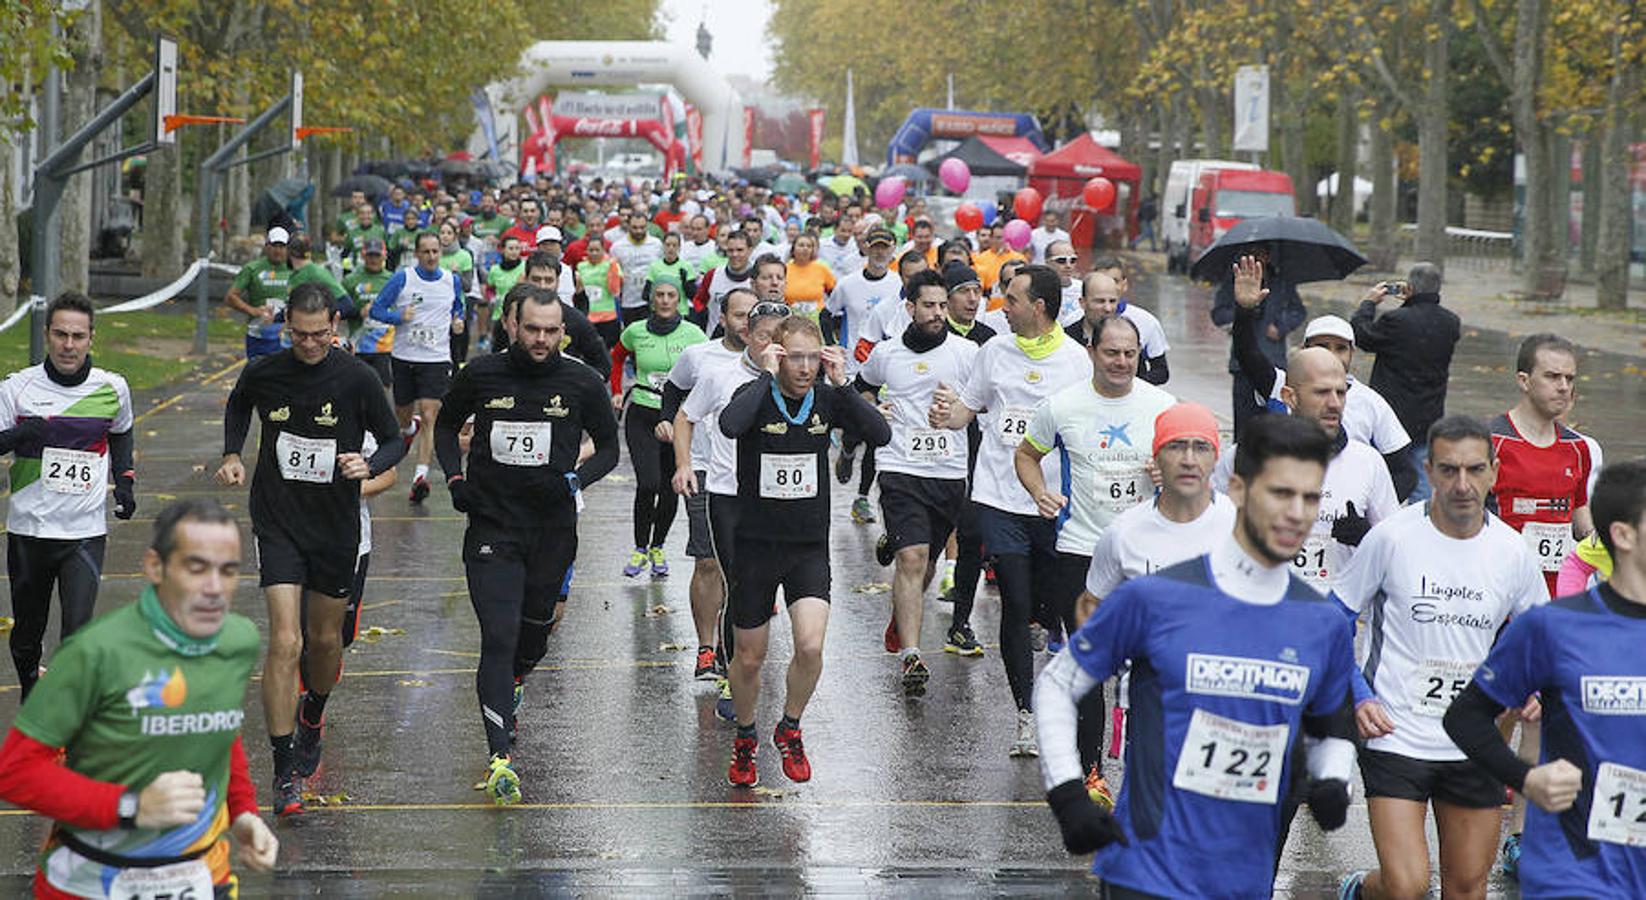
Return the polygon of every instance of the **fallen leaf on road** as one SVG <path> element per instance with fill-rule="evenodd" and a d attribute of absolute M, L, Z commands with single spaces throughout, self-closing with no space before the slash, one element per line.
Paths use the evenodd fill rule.
<path fill-rule="evenodd" d="M 763 785 L 757 785 L 751 790 L 755 795 L 767 797 L 774 799 L 781 799 L 796 792 L 773 789 Z"/>
<path fill-rule="evenodd" d="M 883 582 L 870 582 L 853 587 L 852 592 L 860 594 L 878 594 L 890 591 L 890 584 Z"/>
<path fill-rule="evenodd" d="M 659 645 L 659 652 L 678 652 L 693 649 L 685 644 L 670 642 L 664 642 Z"/>
<path fill-rule="evenodd" d="M 158 493 L 154 495 L 157 500 L 165 502 L 169 502 L 177 499 L 176 495 L 172 495 L 163 493 Z"/>
<path fill-rule="evenodd" d="M 328 795 L 317 794 L 309 791 L 304 791 L 302 797 L 305 802 L 325 806 L 339 806 L 352 800 L 350 796 L 344 793 L 340 793 Z"/>
<path fill-rule="evenodd" d="M 386 628 L 379 626 L 369 626 L 361 632 L 359 636 L 360 640 L 370 643 L 374 643 L 386 636 L 399 636 L 407 633 L 401 628 Z"/>
<path fill-rule="evenodd" d="M 648 617 L 659 617 L 666 616 L 673 612 L 672 608 L 664 604 L 659 603 L 650 607 L 645 614 Z"/>
<path fill-rule="evenodd" d="M 432 686 L 432 682 L 423 679 L 402 679 L 397 682 L 400 686 L 420 687 Z"/>
<path fill-rule="evenodd" d="M 205 472 L 206 467 L 202 464 L 196 464 L 192 466 L 192 471 L 197 474 Z"/>

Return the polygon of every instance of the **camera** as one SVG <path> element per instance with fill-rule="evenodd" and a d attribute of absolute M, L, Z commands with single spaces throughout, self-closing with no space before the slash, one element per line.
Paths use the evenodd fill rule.
<path fill-rule="evenodd" d="M 1404 282 L 1396 282 L 1389 282 L 1384 284 L 1384 294 L 1390 296 L 1404 296 L 1406 286 Z"/>

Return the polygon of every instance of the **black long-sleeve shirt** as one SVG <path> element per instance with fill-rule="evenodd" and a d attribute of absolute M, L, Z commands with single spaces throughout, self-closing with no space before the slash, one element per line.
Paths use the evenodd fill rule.
<path fill-rule="evenodd" d="M 575 525 L 577 507 L 565 474 L 575 471 L 581 488 L 589 487 L 611 471 L 618 459 L 618 426 L 604 381 L 589 367 L 555 353 L 542 363 L 532 362 L 522 346 L 471 361 L 455 377 L 435 423 L 435 452 L 447 477 L 465 473 L 457 434 L 470 415 L 476 418 L 467 461 L 466 486 L 470 520 L 506 529 Z M 576 463 L 584 433 L 594 441 L 595 453 L 580 466 Z"/>
<path fill-rule="evenodd" d="M 375 371 L 345 351 L 334 348 L 320 362 L 311 365 L 298 360 L 290 348 L 252 361 L 242 372 L 228 400 L 224 425 L 224 454 L 241 454 L 255 409 L 262 423 L 258 457 L 251 483 L 250 507 L 254 533 L 277 526 L 295 537 L 352 546 L 358 542 L 361 480 L 343 478 L 336 465 L 336 455 L 361 452 L 366 431 L 374 435 L 379 449 L 367 460 L 372 477 L 392 468 L 405 454 L 406 446 Z"/>
<path fill-rule="evenodd" d="M 738 499 L 741 509 L 737 536 L 783 542 L 827 542 L 830 522 L 828 460 L 831 428 L 839 427 L 871 447 L 885 446 L 891 439 L 891 428 L 884 416 L 849 385 L 817 384 L 812 390 L 812 408 L 801 424 L 790 424 L 773 399 L 774 376 L 767 372 L 739 388 L 719 416 L 720 431 L 737 442 Z M 779 394 L 789 416 L 798 416 L 804 403 Z"/>
<path fill-rule="evenodd" d="M 1450 362 L 1461 333 L 1459 316 L 1440 305 L 1439 294 L 1416 294 L 1404 301 L 1400 307 L 1377 316 L 1377 302 L 1363 301 L 1350 319 L 1358 348 L 1376 355 L 1369 385 L 1387 400 L 1412 440 L 1423 443 L 1430 426 L 1444 415 Z"/>

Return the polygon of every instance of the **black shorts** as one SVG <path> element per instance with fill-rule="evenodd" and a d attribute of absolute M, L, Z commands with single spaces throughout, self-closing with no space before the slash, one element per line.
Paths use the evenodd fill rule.
<path fill-rule="evenodd" d="M 327 546 L 304 546 L 282 529 L 263 529 L 255 532 L 255 547 L 259 571 L 259 585 L 263 588 L 278 585 L 300 585 L 306 590 L 339 599 L 349 598 L 354 585 L 357 559 L 357 545 Z"/>
<path fill-rule="evenodd" d="M 962 479 L 942 479 L 918 477 L 902 473 L 881 471 L 879 475 L 880 497 L 884 524 L 889 546 L 894 550 L 925 544 L 935 553 L 940 552 L 962 518 L 967 500 L 966 480 Z"/>
<path fill-rule="evenodd" d="M 721 569 L 723 578 L 728 578 L 735 561 L 736 540 L 735 536 L 739 519 L 740 504 L 736 496 L 708 493 L 707 511 L 713 555 Z"/>
<path fill-rule="evenodd" d="M 727 570 L 730 581 L 730 607 L 733 626 L 743 629 L 760 628 L 771 619 L 778 588 L 782 588 L 786 606 L 801 598 L 813 596 L 828 602 L 830 589 L 830 570 L 827 543 L 803 543 L 775 542 L 739 537 L 737 555 L 742 562 L 737 570 Z"/>
<path fill-rule="evenodd" d="M 709 496 L 703 489 L 707 473 L 702 470 L 695 470 L 696 481 L 699 489 L 696 493 L 683 499 L 688 519 L 688 537 L 685 550 L 688 556 L 697 559 L 714 558 L 714 546 L 711 532 L 708 508 Z"/>
<path fill-rule="evenodd" d="M 438 400 L 444 397 L 450 387 L 451 377 L 451 366 L 449 362 L 411 362 L 396 358 L 392 358 L 392 386 L 394 401 L 397 406 L 407 406 L 419 399 L 429 399 Z"/>
<path fill-rule="evenodd" d="M 387 353 L 357 353 L 357 358 L 366 363 L 377 373 L 382 384 L 386 388 L 391 387 L 394 381 L 393 376 L 392 356 Z"/>
<path fill-rule="evenodd" d="M 1359 754 L 1359 762 L 1367 798 L 1380 797 L 1426 802 L 1432 799 L 1467 808 L 1483 809 L 1500 807 L 1505 801 L 1505 786 L 1474 761 L 1432 761 L 1416 759 L 1393 753 L 1362 748 Z"/>

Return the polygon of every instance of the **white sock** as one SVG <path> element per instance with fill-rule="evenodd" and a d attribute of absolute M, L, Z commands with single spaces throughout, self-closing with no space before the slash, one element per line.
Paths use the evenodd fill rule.
<path fill-rule="evenodd" d="M 900 652 L 900 659 L 905 660 L 912 656 L 918 656 L 920 653 L 919 648 L 911 646 L 912 647 L 904 647 Z"/>
<path fill-rule="evenodd" d="M 426 479 L 429 472 L 429 466 L 426 464 L 418 464 L 415 469 L 414 480 L 419 479 Z"/>
<path fill-rule="evenodd" d="M 943 577 L 952 579 L 954 574 L 957 560 L 953 559 L 945 559 L 943 562 Z"/>

